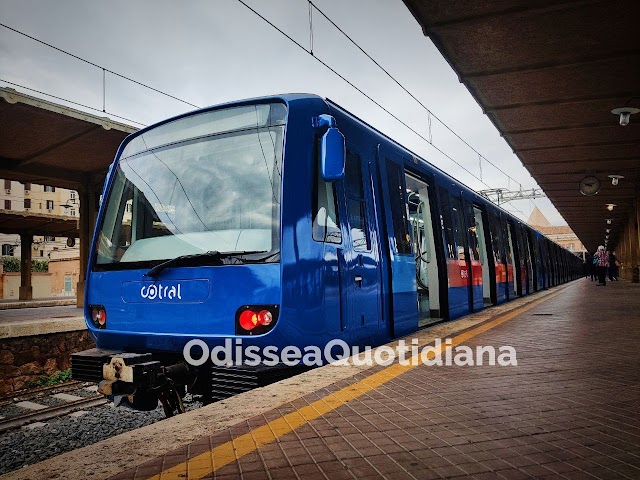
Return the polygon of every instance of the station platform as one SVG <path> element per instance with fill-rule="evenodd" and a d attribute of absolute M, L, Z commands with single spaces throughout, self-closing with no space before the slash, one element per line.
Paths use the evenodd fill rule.
<path fill-rule="evenodd" d="M 0 339 L 4 339 L 76 331 L 86 331 L 83 309 L 75 307 L 75 301 L 73 305 L 58 304 L 48 305 L 31 305 L 20 308 L 10 308 L 0 311 Z"/>
<path fill-rule="evenodd" d="M 273 385 L 255 390 L 8 474 L 8 478 L 32 478 L 191 479 L 361 479 L 365 478 L 416 479 L 454 478 L 499 479 L 547 478 L 588 479 L 640 478 L 640 285 L 613 281 L 603 288 L 585 278 L 455 321 L 425 329 L 405 339 L 418 338 L 420 345 L 428 345 L 438 338 L 452 338 L 451 346 L 511 346 L 516 350 L 517 366 L 428 366 L 421 364 L 365 367 L 329 365 Z"/>

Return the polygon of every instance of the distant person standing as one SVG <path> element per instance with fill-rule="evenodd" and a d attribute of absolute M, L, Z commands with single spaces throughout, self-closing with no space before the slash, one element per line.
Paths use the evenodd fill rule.
<path fill-rule="evenodd" d="M 596 279 L 596 266 L 595 266 L 593 261 L 594 257 L 590 254 L 586 254 L 584 267 L 585 269 L 585 275 L 586 277 L 590 277 L 590 280 L 593 281 Z"/>
<path fill-rule="evenodd" d="M 609 255 L 609 279 L 612 281 L 617 281 L 618 279 L 619 269 L 620 263 L 615 254 L 615 252 L 611 252 Z"/>
<path fill-rule="evenodd" d="M 598 286 L 606 286 L 606 277 L 608 272 L 609 264 L 609 256 L 604 246 L 600 245 L 595 253 L 593 262 L 596 267 L 598 278 Z"/>

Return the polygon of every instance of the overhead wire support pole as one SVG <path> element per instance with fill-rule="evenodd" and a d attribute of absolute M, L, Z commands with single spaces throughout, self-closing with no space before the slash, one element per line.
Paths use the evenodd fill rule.
<path fill-rule="evenodd" d="M 106 72 L 105 68 L 102 69 L 103 77 L 103 109 L 102 111 L 106 113 Z"/>
<path fill-rule="evenodd" d="M 491 189 L 478 191 L 479 194 L 498 205 L 516 200 L 542 198 L 547 196 L 540 188 L 536 188 L 525 190 L 521 189 L 517 191 L 511 191 L 508 189 L 496 188 L 498 189 Z"/>
<path fill-rule="evenodd" d="M 308 1 L 309 19 L 309 27 L 310 43 L 310 47 L 309 52 L 312 56 L 314 55 L 313 50 L 313 6 L 311 2 L 312 1 Z"/>
<path fill-rule="evenodd" d="M 490 188 L 490 185 L 480 179 L 472 172 L 467 168 L 458 162 L 423 135 L 385 107 L 343 75 L 317 56 L 313 54 L 313 58 L 341 79 L 382 110 L 412 132 L 420 138 L 429 144 L 440 153 L 474 178 L 478 180 L 484 185 Z M 297 46 L 308 54 L 310 54 L 306 47 L 286 33 L 263 15 L 249 5 L 243 0 L 237 1 L 249 10 Z"/>
<path fill-rule="evenodd" d="M 412 93 L 389 72 L 342 29 L 326 14 L 318 7 L 314 4 L 312 0 L 308 0 L 310 5 L 314 8 L 330 23 L 349 41 L 358 49 L 407 94 L 426 111 L 436 119 L 441 124 L 470 149 L 477 154 L 481 155 L 479 151 L 477 150 L 450 127 L 436 115 L 421 101 Z M 512 177 L 499 167 L 485 157 L 486 161 L 509 179 L 517 183 Z"/>

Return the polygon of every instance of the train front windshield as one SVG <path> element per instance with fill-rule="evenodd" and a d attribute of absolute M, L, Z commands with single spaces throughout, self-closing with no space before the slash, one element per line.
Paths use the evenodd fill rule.
<path fill-rule="evenodd" d="M 213 251 L 222 252 L 253 252 L 261 258 L 273 259 L 279 247 L 280 192 L 284 135 L 287 111 L 285 105 L 277 103 L 236 107 L 195 114 L 161 125 L 133 138 L 124 149 L 118 161 L 96 245 L 97 254 L 94 265 L 96 269 L 119 269 L 152 264 L 179 256 Z"/>

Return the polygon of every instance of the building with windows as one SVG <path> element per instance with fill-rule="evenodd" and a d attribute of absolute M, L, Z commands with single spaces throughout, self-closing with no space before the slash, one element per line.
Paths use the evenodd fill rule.
<path fill-rule="evenodd" d="M 0 179 L 0 210 L 18 212 L 30 212 L 68 217 L 79 217 L 79 203 L 77 191 L 50 186 L 28 183 L 23 183 L 6 179 Z M 78 257 L 78 248 L 76 239 L 73 239 L 74 247 L 68 247 L 68 239 L 64 237 L 42 236 L 34 236 L 33 245 L 33 259 L 48 259 L 52 251 L 71 249 Z M 1 255 L 20 257 L 20 236 L 16 234 L 0 234 Z"/>

